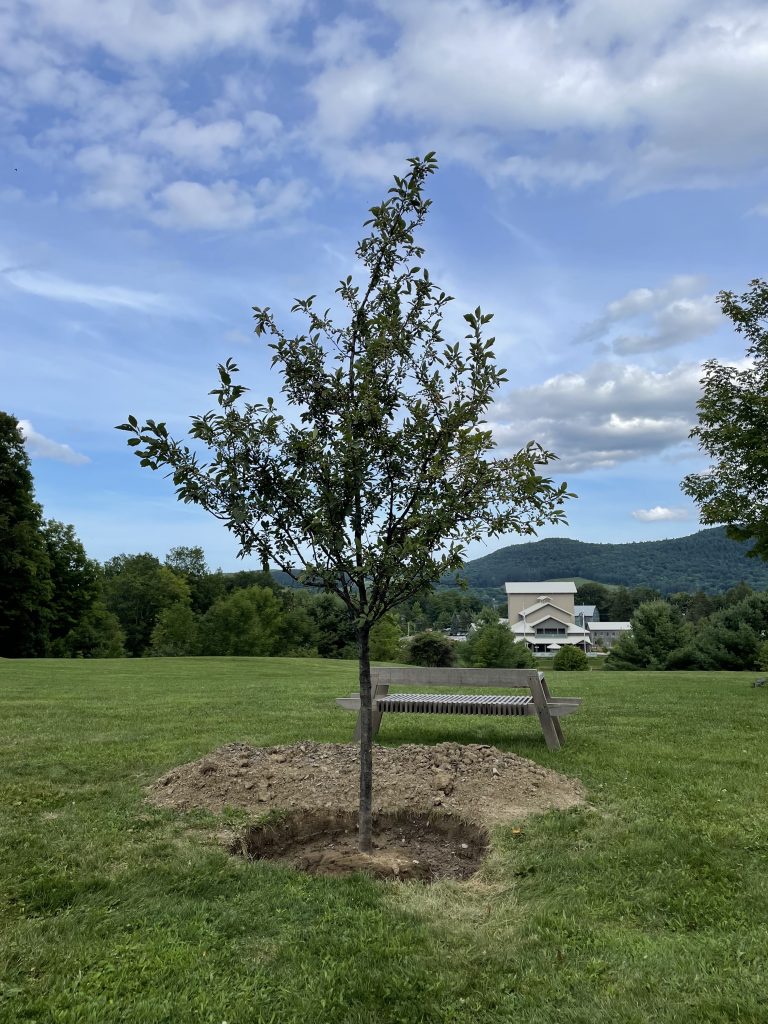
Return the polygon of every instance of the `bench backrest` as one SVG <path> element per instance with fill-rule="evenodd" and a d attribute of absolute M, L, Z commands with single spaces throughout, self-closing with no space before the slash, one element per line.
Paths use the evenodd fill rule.
<path fill-rule="evenodd" d="M 450 668 L 394 667 L 371 667 L 371 676 L 373 685 L 404 686 L 431 686 L 508 688 L 529 688 L 539 682 L 541 675 L 536 669 L 468 668 Z"/>

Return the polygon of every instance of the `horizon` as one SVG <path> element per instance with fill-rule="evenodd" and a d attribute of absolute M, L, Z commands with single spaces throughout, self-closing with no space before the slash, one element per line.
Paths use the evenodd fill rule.
<path fill-rule="evenodd" d="M 210 408 L 217 364 L 233 356 L 256 400 L 279 392 L 265 344 L 254 337 L 251 306 L 269 305 L 289 333 L 293 298 L 315 293 L 329 305 L 339 278 L 356 272 L 354 250 L 370 205 L 379 202 L 409 156 L 436 150 L 441 168 L 427 186 L 433 205 L 420 239 L 431 278 L 456 297 L 445 323 L 447 341 L 464 334 L 462 313 L 479 305 L 493 314 L 497 357 L 510 372 L 487 418 L 502 456 L 536 438 L 561 458 L 547 469 L 579 496 L 566 504 L 569 524 L 469 545 L 470 562 L 508 546 L 553 538 L 626 545 L 689 536 L 703 528 L 679 481 L 707 465 L 690 438 L 704 361 L 743 363 L 745 345 L 714 301 L 720 289 L 744 292 L 753 278 L 766 277 L 768 114 L 755 102 L 767 79 L 768 9 L 747 0 L 680 0 L 642 7 L 606 0 L 500 5 L 493 0 L 310 4 L 303 0 L 254 6 L 242 0 L 129 0 L 119 6 L 12 0 L 0 30 L 8 70 L 0 82 L 6 115 L 0 122 L 6 160 L 0 170 L 0 202 L 5 218 L 0 273 L 6 327 L 0 346 L 0 407 L 21 420 L 44 517 L 71 523 L 92 559 L 148 551 L 162 558 L 174 546 L 201 546 L 211 566 L 234 572 L 257 565 L 236 557 L 237 543 L 212 516 L 178 502 L 167 479 L 142 470 L 115 426 L 131 414 L 163 420 L 180 437 L 193 414 Z"/>

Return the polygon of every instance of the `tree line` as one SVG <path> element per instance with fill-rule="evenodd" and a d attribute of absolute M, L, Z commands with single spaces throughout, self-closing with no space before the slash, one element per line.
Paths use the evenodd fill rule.
<path fill-rule="evenodd" d="M 247 571 L 226 574 L 208 567 L 201 547 L 174 547 L 163 560 L 150 553 L 116 555 L 102 564 L 89 558 L 72 525 L 45 518 L 35 498 L 30 464 L 15 417 L 0 412 L 0 650 L 2 657 L 297 656 L 355 659 L 358 655 L 355 623 L 340 598 L 305 588 L 281 586 L 270 573 Z M 768 669 L 768 593 L 755 591 L 743 582 L 722 594 L 676 592 L 665 597 L 651 587 L 611 587 L 585 581 L 578 588 L 576 603 L 596 606 L 603 621 L 632 621 L 632 634 L 617 642 L 606 661 L 608 669 Z M 371 637 L 372 660 L 411 660 L 420 664 L 463 664 L 481 667 L 524 667 L 533 661 L 500 620 L 507 612 L 501 594 L 458 588 L 427 590 L 400 604 L 374 627 Z M 469 634 L 468 642 L 451 646 L 443 634 Z"/>
<path fill-rule="evenodd" d="M 605 661 L 605 668 L 621 670 L 733 670 L 737 671 L 768 670 L 768 592 L 754 592 L 744 583 L 727 592 L 707 614 L 700 614 L 706 605 L 700 599 L 702 595 L 674 595 L 668 600 L 657 600 L 641 603 L 631 618 L 632 632 L 617 641 Z"/>

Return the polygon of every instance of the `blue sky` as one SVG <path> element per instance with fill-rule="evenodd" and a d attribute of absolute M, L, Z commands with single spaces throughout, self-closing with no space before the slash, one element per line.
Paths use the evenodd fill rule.
<path fill-rule="evenodd" d="M 162 556 L 176 544 L 202 544 L 213 567 L 238 568 L 236 542 L 204 512 L 176 503 L 170 482 L 140 467 L 114 426 L 129 414 L 160 419 L 182 433 L 190 415 L 210 408 L 216 364 L 232 355 L 256 397 L 276 393 L 264 344 L 252 331 L 251 306 L 269 304 L 289 330 L 292 299 L 312 293 L 331 298 L 337 280 L 355 269 L 353 255 L 363 219 L 410 155 L 437 150 L 441 170 L 429 185 L 434 204 L 422 239 L 432 277 L 456 298 L 455 317 L 478 305 L 494 314 L 497 351 L 510 376 L 490 416 L 501 452 L 516 450 L 533 437 L 560 454 L 557 472 L 580 496 L 569 507 L 570 525 L 541 533 L 593 541 L 650 540 L 695 532 L 697 512 L 678 489 L 683 474 L 705 465 L 689 440 L 703 360 L 740 361 L 745 348 L 713 301 L 719 289 L 745 290 L 753 277 L 764 277 L 768 221 L 768 5 L 738 0 L 529 0 L 397 0 L 337 3 L 282 0 L 10 0 L 0 15 L 0 216 L 0 302 L 0 407 L 21 419 L 45 516 L 71 522 L 92 557 L 149 550 Z M 473 557 L 517 538 L 471 548 Z"/>

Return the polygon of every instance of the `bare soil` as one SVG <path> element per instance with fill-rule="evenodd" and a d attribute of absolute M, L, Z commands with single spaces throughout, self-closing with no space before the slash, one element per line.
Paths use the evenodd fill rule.
<path fill-rule="evenodd" d="M 342 876 L 361 871 L 384 880 L 431 882 L 439 878 L 466 879 L 477 871 L 486 853 L 489 839 L 487 831 L 445 813 L 426 813 L 403 810 L 373 816 L 373 851 L 364 855 L 358 848 L 356 812 L 340 812 L 297 811 L 279 819 L 250 827 L 231 844 L 230 851 L 250 859 L 276 860 L 311 874 Z"/>
<path fill-rule="evenodd" d="M 232 852 L 281 860 L 312 873 L 343 874 L 363 870 L 378 877 L 433 879 L 440 877 L 465 878 L 477 868 L 487 845 L 487 828 L 532 814 L 575 806 L 586 799 L 581 783 L 519 756 L 488 745 L 444 743 L 433 746 L 374 747 L 374 783 L 375 847 L 371 856 L 358 853 L 355 820 L 358 798 L 358 746 L 354 744 L 321 744 L 309 741 L 293 745 L 258 748 L 237 742 L 224 746 L 194 762 L 172 769 L 149 788 L 150 803 L 178 810 L 240 808 L 262 818 L 269 811 L 288 812 L 251 827 L 231 844 Z"/>

